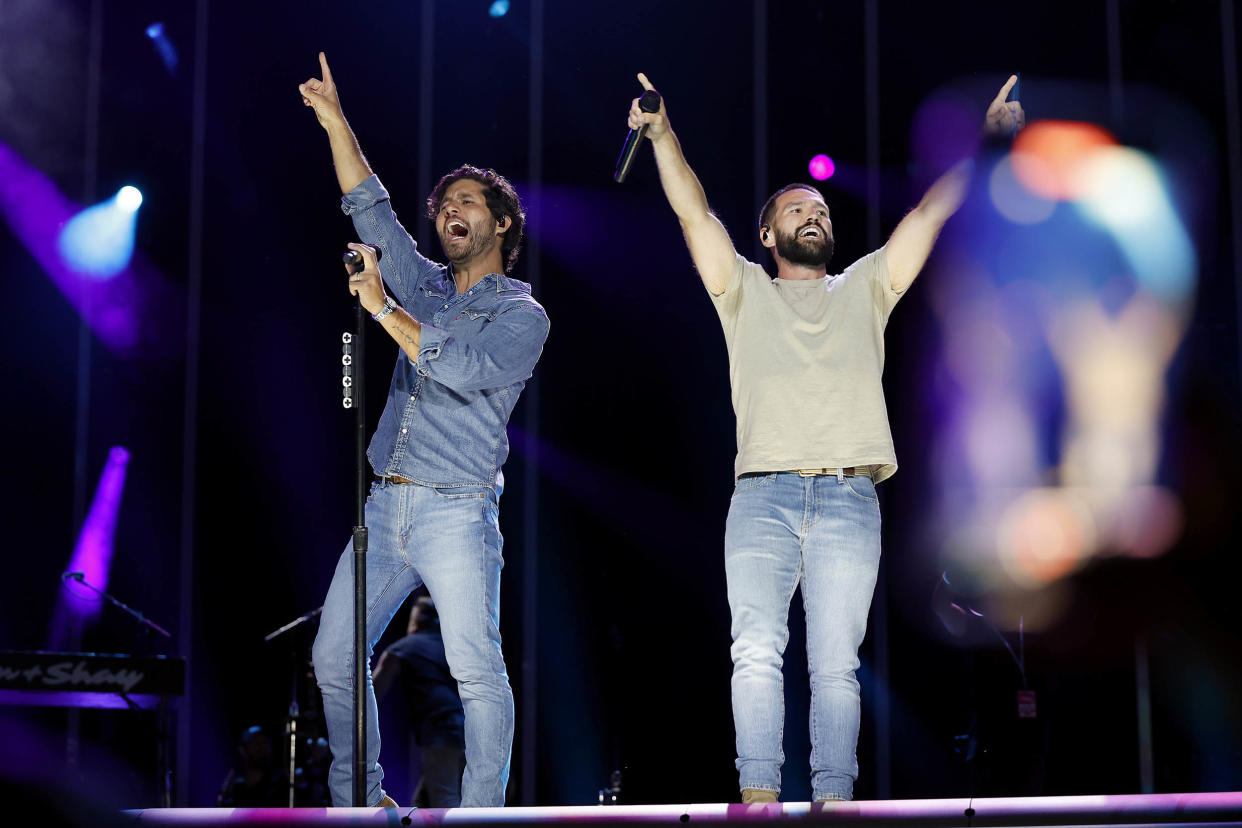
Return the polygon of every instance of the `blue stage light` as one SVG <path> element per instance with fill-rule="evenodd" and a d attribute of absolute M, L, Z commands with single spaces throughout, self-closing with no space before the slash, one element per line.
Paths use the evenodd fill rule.
<path fill-rule="evenodd" d="M 489 9 L 489 15 L 494 18 L 498 18 L 503 16 L 509 11 L 510 5 L 510 0 L 494 0 Z"/>
<path fill-rule="evenodd" d="M 119 190 L 116 197 L 117 207 L 122 210 L 130 212 L 135 212 L 140 206 L 143 200 L 141 191 L 130 185 L 126 185 Z"/>
<path fill-rule="evenodd" d="M 171 39 L 167 34 L 165 24 L 161 22 L 153 22 L 146 27 L 145 34 L 149 38 L 166 69 L 171 74 L 175 74 L 179 61 L 177 50 Z"/>
<path fill-rule="evenodd" d="M 97 279 L 105 279 L 115 275 L 128 267 L 133 252 L 137 210 L 142 201 L 142 195 L 138 189 L 127 185 L 112 198 L 83 210 L 67 222 L 58 238 L 58 249 L 62 259 L 69 269 L 80 275 Z"/>

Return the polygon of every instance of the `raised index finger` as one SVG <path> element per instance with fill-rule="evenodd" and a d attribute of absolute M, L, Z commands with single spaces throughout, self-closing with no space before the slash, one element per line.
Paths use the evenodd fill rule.
<path fill-rule="evenodd" d="M 637 78 L 645 90 L 650 90 L 654 89 L 653 85 L 650 82 L 645 74 L 641 72 L 637 73 Z"/>
<path fill-rule="evenodd" d="M 1017 82 L 1018 78 L 1016 74 L 1010 76 L 1006 82 L 1002 87 L 993 101 L 993 105 L 1001 104 L 1005 103 L 1010 92 Z"/>
<path fill-rule="evenodd" d="M 318 55 L 323 75 L 323 80 L 325 84 L 332 84 L 332 76 L 327 62 L 325 53 L 321 50 Z"/>

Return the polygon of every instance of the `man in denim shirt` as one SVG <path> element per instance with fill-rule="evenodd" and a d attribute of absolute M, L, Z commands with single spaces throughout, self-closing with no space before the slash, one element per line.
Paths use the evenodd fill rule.
<path fill-rule="evenodd" d="M 319 53 L 323 79 L 310 78 L 298 90 L 328 134 L 345 210 L 365 244 L 350 244 L 364 257 L 365 269 L 349 278 L 348 288 L 401 348 L 386 404 L 367 454 L 378 477 L 365 508 L 370 542 L 366 576 L 368 654 L 408 594 L 424 582 L 440 611 L 445 652 L 465 709 L 466 768 L 462 784 L 462 806 L 503 806 L 514 728 L 513 701 L 502 653 L 498 622 L 502 539 L 496 518 L 508 448 L 505 424 L 541 353 L 549 321 L 527 285 L 503 275 L 516 260 L 525 218 L 510 182 L 493 171 L 464 166 L 442 178 L 427 203 L 450 266 L 439 265 L 422 256 L 392 210 L 387 192 L 371 171 L 346 120 L 324 54 Z M 350 544 L 341 556 L 325 602 L 313 655 L 333 757 L 330 785 L 335 806 L 352 805 L 353 552 Z M 367 704 L 367 805 L 396 806 L 382 789 L 377 712 L 368 669 Z"/>

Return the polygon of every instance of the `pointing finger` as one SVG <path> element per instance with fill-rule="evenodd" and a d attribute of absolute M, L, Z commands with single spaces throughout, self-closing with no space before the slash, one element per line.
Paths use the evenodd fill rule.
<path fill-rule="evenodd" d="M 1014 86 L 1017 82 L 1018 78 L 1016 74 L 1010 76 L 1006 82 L 1002 87 L 993 101 L 993 105 L 1005 103 L 1007 97 Z"/>
<path fill-rule="evenodd" d="M 325 84 L 332 84 L 332 76 L 327 62 L 325 53 L 321 50 L 318 55 Z"/>
<path fill-rule="evenodd" d="M 654 89 L 653 85 L 650 82 L 645 74 L 640 71 L 637 75 L 638 80 L 645 90 L 650 90 Z"/>

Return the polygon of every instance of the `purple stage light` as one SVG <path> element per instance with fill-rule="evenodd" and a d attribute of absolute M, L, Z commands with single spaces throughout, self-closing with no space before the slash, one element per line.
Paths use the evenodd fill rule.
<path fill-rule="evenodd" d="M 809 172 L 812 177 L 817 180 L 822 181 L 832 177 L 835 172 L 835 164 L 833 160 L 825 154 L 818 154 L 811 159 L 808 166 Z"/>
<path fill-rule="evenodd" d="M 113 553 L 113 541 L 130 455 L 126 448 L 115 447 L 110 450 L 108 459 L 100 478 L 93 501 L 67 568 L 67 572 L 81 572 L 84 581 L 99 590 L 106 590 Z M 65 579 L 62 586 L 62 601 L 74 616 L 87 617 L 98 613 L 101 603 L 96 593 L 81 586 L 73 579 Z"/>
<path fill-rule="evenodd" d="M 103 603 L 98 591 L 106 590 L 113 553 L 113 541 L 130 454 L 124 447 L 113 447 L 110 452 L 90 507 L 62 581 L 51 625 L 49 647 L 54 650 L 76 649 L 80 644 L 84 622 L 99 613 Z"/>

